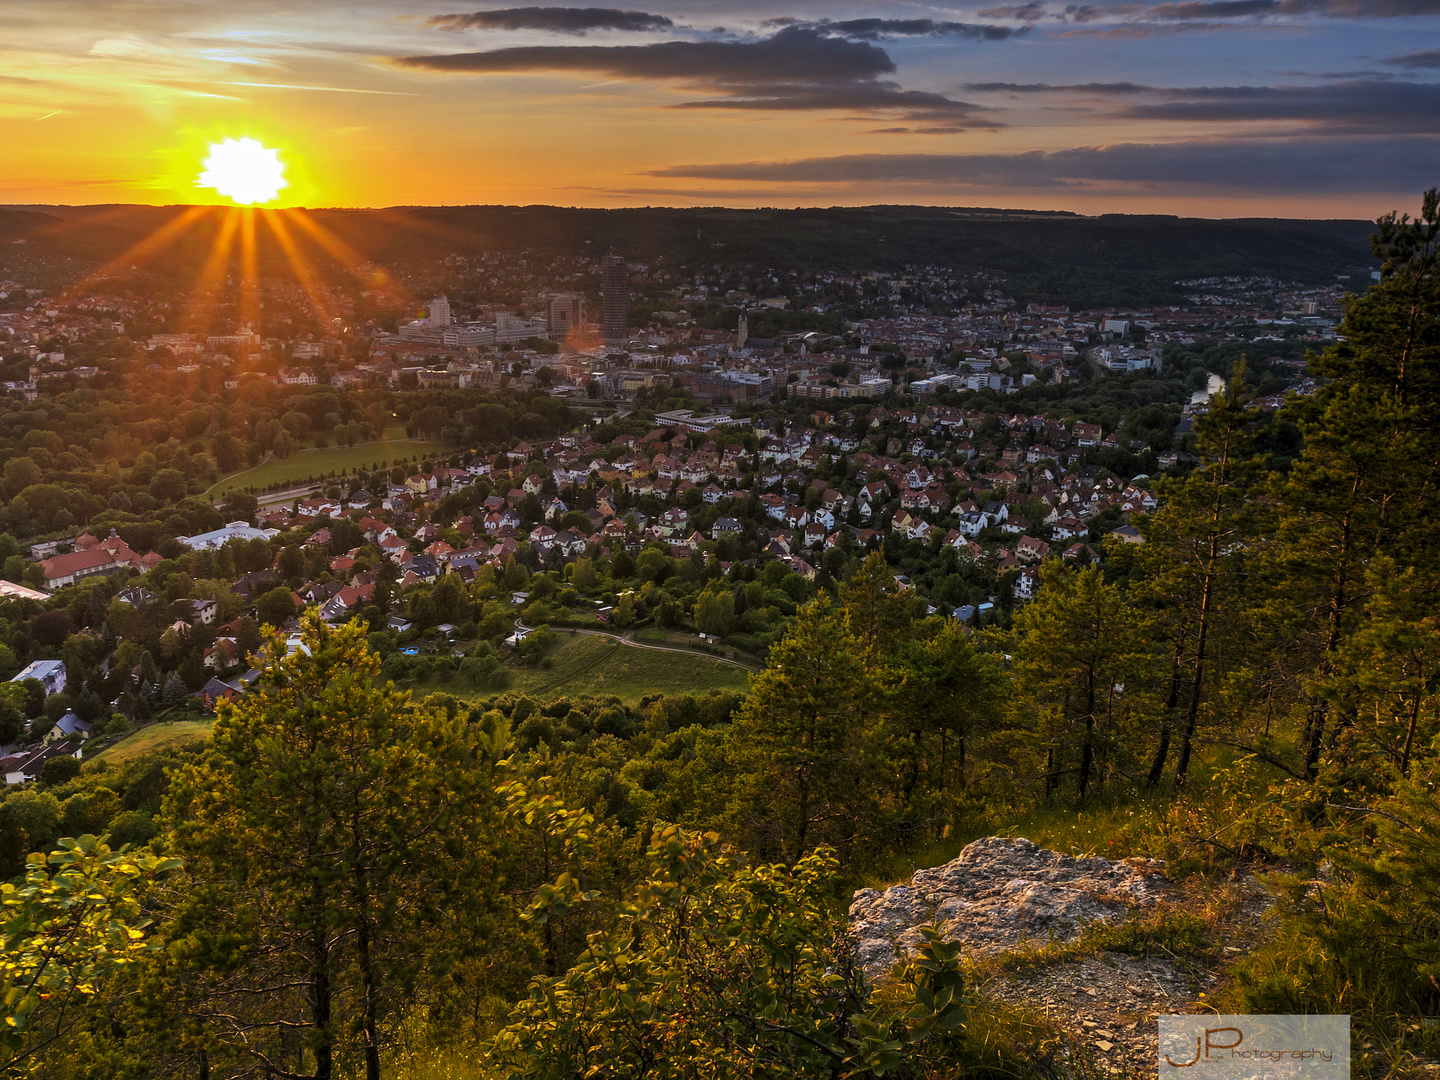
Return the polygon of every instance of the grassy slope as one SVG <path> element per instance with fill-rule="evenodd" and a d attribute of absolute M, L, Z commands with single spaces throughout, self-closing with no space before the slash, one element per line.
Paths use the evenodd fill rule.
<path fill-rule="evenodd" d="M 212 724 L 212 720 L 184 720 L 182 721 L 153 723 L 138 730 L 102 752 L 95 758 L 117 765 L 137 756 L 195 740 L 208 739 Z"/>
<path fill-rule="evenodd" d="M 220 480 L 208 494 L 213 500 L 234 488 L 254 487 L 261 490 L 273 484 L 305 480 L 308 476 L 347 471 L 396 460 L 441 453 L 446 449 L 442 442 L 408 439 L 402 426 L 387 427 L 385 439 L 349 447 L 340 446 L 299 451 L 287 459 L 271 459 L 252 469 L 240 471 Z"/>
<path fill-rule="evenodd" d="M 641 649 L 621 644 L 608 636 L 574 635 L 562 639 L 550 656 L 551 669 L 527 668 L 514 673 L 512 687 L 533 697 L 546 698 L 584 693 L 614 694 L 629 702 L 650 694 L 702 693 L 712 689 L 748 690 L 749 676 L 745 671 L 703 656 Z"/>
<path fill-rule="evenodd" d="M 510 680 L 507 690 L 542 700 L 586 694 L 615 695 L 627 702 L 635 702 L 649 694 L 704 693 L 713 689 L 748 690 L 749 674 L 740 668 L 701 655 L 641 649 L 620 644 L 612 638 L 595 635 L 567 635 L 562 632 L 548 657 L 551 667 L 506 667 Z M 430 679 L 413 688 L 417 697 L 439 689 L 469 699 L 491 696 L 495 691 L 479 691 L 465 684 Z"/>

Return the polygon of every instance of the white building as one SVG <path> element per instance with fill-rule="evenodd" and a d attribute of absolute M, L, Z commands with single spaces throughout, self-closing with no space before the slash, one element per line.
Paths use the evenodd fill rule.
<path fill-rule="evenodd" d="M 432 299 L 429 305 L 429 312 L 428 325 L 438 328 L 450 326 L 452 322 L 451 312 L 447 297 L 440 296 Z"/>
<path fill-rule="evenodd" d="M 11 682 L 22 682 L 27 679 L 34 678 L 41 682 L 48 694 L 61 693 L 66 687 L 66 667 L 62 660 L 39 660 L 33 662 L 12 678 Z"/>
<path fill-rule="evenodd" d="M 180 544 L 193 550 L 216 549 L 233 540 L 268 540 L 278 534 L 279 530 L 273 529 L 264 530 L 251 527 L 245 521 L 230 522 L 220 529 L 188 537 L 184 536 L 175 537 Z"/>

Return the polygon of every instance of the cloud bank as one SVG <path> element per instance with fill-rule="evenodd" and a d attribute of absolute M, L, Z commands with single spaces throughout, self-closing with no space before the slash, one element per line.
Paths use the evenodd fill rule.
<path fill-rule="evenodd" d="M 592 30 L 607 30 L 637 32 L 666 30 L 674 27 L 672 20 L 664 16 L 642 12 L 610 8 L 591 7 L 581 8 L 559 7 L 519 7 L 474 12 L 469 14 L 436 15 L 427 20 L 427 25 L 446 30 L 483 29 L 510 30 L 535 30 L 580 35 Z"/>
<path fill-rule="evenodd" d="M 1038 190 L 1127 188 L 1309 194 L 1349 192 L 1408 192 L 1434 183 L 1440 168 L 1440 140 L 1388 139 L 1323 140 L 1286 139 L 1237 142 L 1198 140 L 1167 143 L 1132 143 L 1007 154 L 863 154 L 793 160 L 668 166 L 647 171 L 645 176 L 761 183 L 921 187 L 956 190 L 994 188 Z"/>
<path fill-rule="evenodd" d="M 994 126 L 979 106 L 932 92 L 905 90 L 888 77 L 897 69 L 889 54 L 871 42 L 831 34 L 811 27 L 794 25 L 782 28 L 769 37 L 736 41 L 667 41 L 641 45 L 601 46 L 530 46 L 451 54 L 401 57 L 394 62 L 403 67 L 446 73 L 492 74 L 550 72 L 580 73 L 627 80 L 669 82 L 706 92 L 709 96 L 677 104 L 680 109 L 774 110 L 848 110 L 895 113 L 914 120 L 974 121 Z"/>

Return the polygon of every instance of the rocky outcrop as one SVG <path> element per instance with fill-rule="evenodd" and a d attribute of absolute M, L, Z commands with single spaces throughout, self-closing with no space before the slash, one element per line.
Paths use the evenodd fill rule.
<path fill-rule="evenodd" d="M 879 891 L 864 888 L 856 893 L 850 909 L 850 925 L 859 940 L 859 959 L 868 972 L 876 976 L 897 960 L 897 949 L 905 951 L 919 941 L 918 927 L 931 923 L 940 925 L 948 938 L 981 952 L 1075 937 L 1090 922 L 1125 917 L 1129 910 L 1156 902 L 1170 892 L 1162 861 L 1137 859 L 1114 861 L 1098 857 L 1078 858 L 1043 849 L 1023 838 L 988 837 L 969 844 L 952 863 L 916 872 L 910 882 Z"/>

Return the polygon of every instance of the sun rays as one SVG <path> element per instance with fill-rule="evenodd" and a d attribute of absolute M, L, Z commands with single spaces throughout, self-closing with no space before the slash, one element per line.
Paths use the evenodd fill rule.
<path fill-rule="evenodd" d="M 236 322 L 260 332 L 264 307 L 262 280 L 278 273 L 295 283 L 318 322 L 328 326 L 343 313 L 327 282 L 334 268 L 358 282 L 364 290 L 396 289 L 393 278 L 303 209 L 244 206 L 192 206 L 176 209 L 175 215 L 69 290 L 77 296 L 105 282 L 162 266 L 167 259 L 191 260 L 195 242 L 205 245 L 199 266 L 186 289 L 186 305 L 178 321 L 185 333 L 216 333 L 217 310 L 233 305 Z"/>

